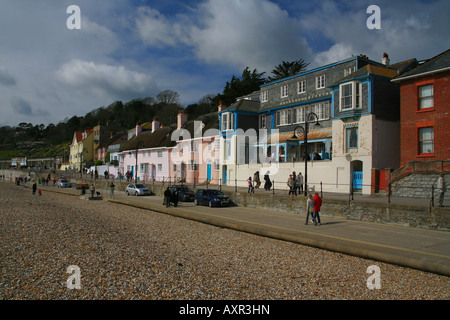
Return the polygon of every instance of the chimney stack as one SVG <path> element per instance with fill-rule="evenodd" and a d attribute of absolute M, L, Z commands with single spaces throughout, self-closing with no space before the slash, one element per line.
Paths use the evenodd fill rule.
<path fill-rule="evenodd" d="M 390 60 L 387 53 L 384 53 L 383 55 L 382 62 L 385 66 L 389 66 L 390 62 Z"/>
<path fill-rule="evenodd" d="M 142 132 L 142 128 L 139 122 L 137 122 L 136 127 L 135 135 L 137 136 Z"/>
<path fill-rule="evenodd" d="M 152 123 L 152 134 L 155 130 L 159 129 L 160 125 L 160 124 L 157 117 L 154 117 Z"/>
<path fill-rule="evenodd" d="M 221 112 L 225 107 L 225 105 L 224 107 L 221 100 L 220 103 L 218 107 L 218 112 Z"/>
<path fill-rule="evenodd" d="M 177 116 L 177 129 L 181 129 L 181 128 L 185 123 L 187 120 L 187 115 L 183 112 L 185 111 L 180 111 Z"/>

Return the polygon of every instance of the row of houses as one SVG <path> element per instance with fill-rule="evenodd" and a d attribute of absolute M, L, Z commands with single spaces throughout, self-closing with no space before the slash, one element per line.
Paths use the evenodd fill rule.
<path fill-rule="evenodd" d="M 180 111 L 176 124 L 163 126 L 155 118 L 151 123 L 139 124 L 127 133 L 110 134 L 109 139 L 102 138 L 101 127 L 74 134 L 70 158 L 70 167 L 80 171 L 86 160 L 104 160 L 108 152 L 111 161 L 116 159 L 119 174 L 141 181 L 164 180 L 246 186 L 248 178 L 259 172 L 261 179 L 266 174 L 274 181 L 285 184 L 291 172 L 302 172 L 310 189 L 320 185 L 324 191 L 348 192 L 350 187 L 368 195 L 386 186 L 375 172 L 388 172 L 406 165 L 412 161 L 445 161 L 450 159 L 449 100 L 450 49 L 423 62 L 414 58 L 391 64 L 386 53 L 379 63 L 362 55 L 353 57 L 262 85 L 259 91 L 237 99 L 231 106 L 218 105 L 218 113 L 207 114 L 189 122 L 185 113 Z"/>

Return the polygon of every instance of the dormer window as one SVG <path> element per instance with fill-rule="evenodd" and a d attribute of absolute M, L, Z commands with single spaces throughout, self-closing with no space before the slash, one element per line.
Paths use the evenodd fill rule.
<path fill-rule="evenodd" d="M 229 130 L 233 130 L 234 128 L 234 114 L 230 112 L 225 112 L 227 113 L 223 113 L 221 117 L 222 117 L 221 130 L 224 131 Z"/>
<path fill-rule="evenodd" d="M 359 82 L 354 81 L 346 83 L 340 85 L 340 110 L 342 111 L 361 108 L 361 93 L 360 95 L 361 90 L 360 86 L 361 86 Z"/>

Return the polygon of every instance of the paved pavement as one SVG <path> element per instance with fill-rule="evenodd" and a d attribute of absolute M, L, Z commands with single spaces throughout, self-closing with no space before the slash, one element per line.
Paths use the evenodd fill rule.
<path fill-rule="evenodd" d="M 192 203 L 180 202 L 178 207 L 166 208 L 162 203 L 162 197 L 156 196 L 137 197 L 133 196 L 126 196 L 124 192 L 116 192 L 112 200 L 108 192 L 103 195 L 105 200 L 122 205 L 136 207 L 223 227 L 282 240 L 294 242 L 310 246 L 379 261 L 439 274 L 450 276 L 450 232 L 407 227 L 403 226 L 375 223 L 333 218 L 321 216 L 322 224 L 316 227 L 310 222 L 305 226 L 305 215 L 286 213 L 264 210 L 256 208 L 236 207 L 211 208 L 203 206 L 196 206 Z M 43 191 L 62 192 L 79 196 L 80 191 L 73 189 L 61 189 L 47 186 Z"/>

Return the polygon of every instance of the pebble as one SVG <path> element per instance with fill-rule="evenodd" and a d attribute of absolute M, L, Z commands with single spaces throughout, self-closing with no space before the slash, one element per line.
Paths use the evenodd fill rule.
<path fill-rule="evenodd" d="M 239 232 L 149 211 L 115 204 L 105 201 L 84 201 L 75 196 L 46 192 L 41 196 L 31 194 L 31 189 L 0 182 L 0 248 L 1 256 L 0 299 L 51 300 L 88 300 L 92 299 L 113 300 L 176 300 L 232 300 L 377 300 L 381 299 L 398 300 L 448 300 L 450 296 L 450 281 L 447 277 L 296 244 Z M 367 267 L 377 265 L 380 269 L 381 288 L 369 290 Z M 72 265 L 79 266 L 81 290 L 68 288 L 67 281 L 72 275 L 66 271 Z"/>

